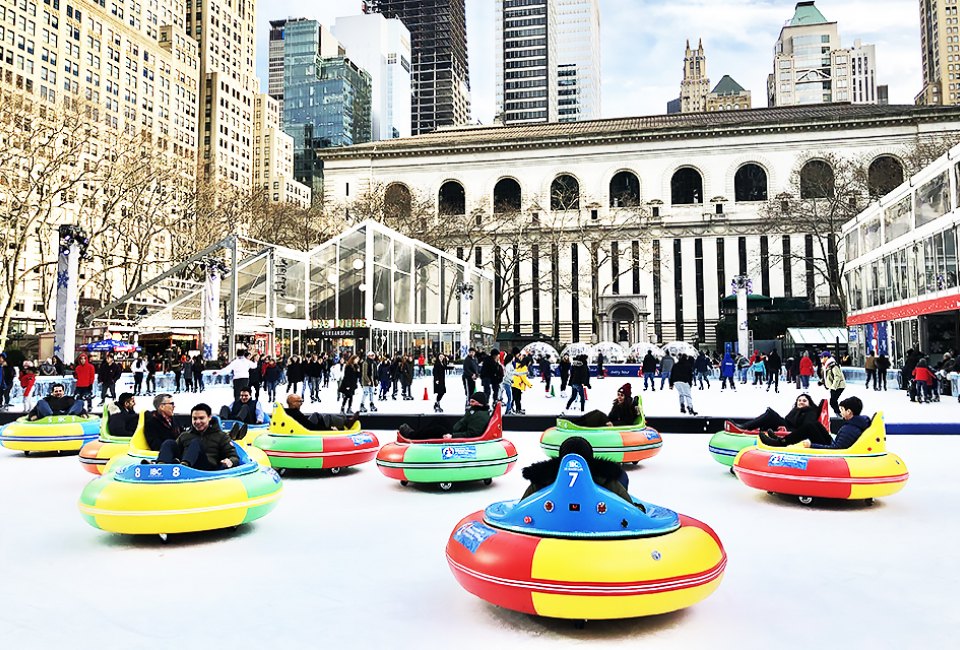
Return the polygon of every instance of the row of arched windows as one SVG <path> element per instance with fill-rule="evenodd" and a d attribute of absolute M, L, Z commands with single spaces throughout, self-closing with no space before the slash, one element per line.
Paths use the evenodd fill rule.
<path fill-rule="evenodd" d="M 828 161 L 813 159 L 804 164 L 800 171 L 800 198 L 807 199 L 833 197 L 835 192 L 835 173 Z M 738 168 L 734 177 L 734 201 L 739 202 L 762 202 L 769 200 L 768 181 L 766 170 L 756 163 L 746 163 Z M 670 204 L 675 205 L 695 205 L 705 203 L 703 177 L 696 168 L 682 167 L 672 175 L 670 186 Z M 875 159 L 868 168 L 868 182 L 870 194 L 875 197 L 885 195 L 904 181 L 904 170 L 902 164 L 892 156 L 882 156 Z M 609 185 L 609 206 L 614 208 L 638 206 L 641 202 L 640 180 L 632 171 L 620 171 L 611 178 Z M 550 211 L 580 209 L 581 194 L 578 180 L 570 174 L 560 174 L 551 182 L 550 199 Z M 520 212 L 522 204 L 522 188 L 517 180 L 505 176 L 497 182 L 493 191 L 493 209 L 495 213 Z M 463 215 L 466 210 L 466 194 L 462 183 L 450 179 L 441 186 L 438 196 L 438 210 L 440 215 Z M 385 203 L 400 214 L 409 212 L 411 203 L 409 188 L 400 183 L 393 183 L 386 189 Z"/>

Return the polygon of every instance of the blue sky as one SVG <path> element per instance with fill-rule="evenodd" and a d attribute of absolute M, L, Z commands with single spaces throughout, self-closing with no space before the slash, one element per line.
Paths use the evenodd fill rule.
<path fill-rule="evenodd" d="M 601 0 L 602 82 L 603 118 L 664 113 L 666 102 L 679 94 L 685 41 L 703 38 L 711 84 L 715 84 L 727 73 L 752 92 L 754 107 L 765 107 L 766 76 L 772 68 L 772 51 L 783 23 L 793 15 L 794 0 Z M 890 85 L 890 103 L 911 103 L 920 89 L 919 5 L 915 0 L 818 0 L 817 6 L 828 20 L 838 22 L 843 46 L 851 46 L 856 38 L 877 45 L 878 83 Z M 494 115 L 494 0 L 467 0 L 467 12 L 473 117 L 488 124 Z M 257 7 L 258 38 L 257 69 L 265 90 L 269 20 L 291 16 L 306 16 L 331 25 L 337 16 L 360 13 L 361 0 L 258 0 Z"/>

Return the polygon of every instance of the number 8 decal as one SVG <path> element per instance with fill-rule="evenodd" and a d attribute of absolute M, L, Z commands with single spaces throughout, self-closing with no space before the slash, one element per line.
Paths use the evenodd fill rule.
<path fill-rule="evenodd" d="M 174 478 L 179 477 L 180 475 L 180 467 L 176 466 L 172 469 L 172 474 Z"/>
<path fill-rule="evenodd" d="M 141 474 L 141 470 L 138 466 L 135 470 L 134 474 L 136 478 L 140 478 Z"/>
<path fill-rule="evenodd" d="M 579 473 L 575 472 L 569 472 L 570 480 L 569 486 L 567 487 L 573 487 L 579 475 Z"/>

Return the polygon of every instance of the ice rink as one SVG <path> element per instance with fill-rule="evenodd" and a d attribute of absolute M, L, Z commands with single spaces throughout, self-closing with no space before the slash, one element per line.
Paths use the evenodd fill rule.
<path fill-rule="evenodd" d="M 273 513 L 238 530 L 174 536 L 165 545 L 158 537 L 134 538 L 105 533 L 87 525 L 77 511 L 77 498 L 88 479 L 75 455 L 26 457 L 0 448 L 0 558 L 0 648 L 310 647 L 385 648 L 643 647 L 648 648 L 954 647 L 959 626 L 960 568 L 955 543 L 960 537 L 960 485 L 954 460 L 960 453 L 960 438 L 945 436 L 891 436 L 887 447 L 904 459 L 912 476 L 903 491 L 867 507 L 858 502 L 808 506 L 747 488 L 708 456 L 706 435 L 665 433 L 661 454 L 628 470 L 632 494 L 707 522 L 720 536 L 729 558 L 725 578 L 714 595 L 685 611 L 646 619 L 590 623 L 581 631 L 567 621 L 545 620 L 495 608 L 461 589 L 447 567 L 443 548 L 458 519 L 495 501 L 519 497 L 525 486 L 518 469 L 543 458 L 536 433 L 506 433 L 521 454 L 514 471 L 490 485 L 458 485 L 449 494 L 432 487 L 404 487 L 383 477 L 372 462 L 333 477 L 323 472 L 287 472 L 283 496 Z M 736 399 L 715 389 L 693 395 L 701 414 L 751 415 L 767 403 L 785 408 L 797 391 L 790 389 L 768 402 L 766 391 L 738 392 Z M 960 410 L 954 398 L 924 406 L 909 404 L 902 393 L 870 393 L 867 412 L 882 404 L 890 419 L 955 419 Z M 678 414 L 675 392 L 641 393 L 651 414 Z M 606 379 L 596 384 L 588 407 L 605 408 L 621 380 Z M 528 412 L 550 412 L 560 398 L 530 397 Z M 423 410 L 420 400 L 388 403 L 397 409 Z M 229 393 L 221 386 L 203 397 L 216 405 Z M 445 401 L 452 413 L 463 399 L 452 391 Z M 177 395 L 178 411 L 187 411 L 194 398 Z M 392 439 L 392 433 L 378 432 L 382 444 Z M 423 397 L 419 380 L 413 394 Z"/>

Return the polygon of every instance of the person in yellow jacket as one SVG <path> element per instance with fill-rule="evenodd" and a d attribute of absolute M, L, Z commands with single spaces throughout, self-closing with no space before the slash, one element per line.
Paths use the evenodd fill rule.
<path fill-rule="evenodd" d="M 526 414 L 522 408 L 521 403 L 523 391 L 534 386 L 528 377 L 529 365 L 529 357 L 524 357 L 516 362 L 513 380 L 511 389 L 514 405 L 514 413 L 521 414 Z"/>

